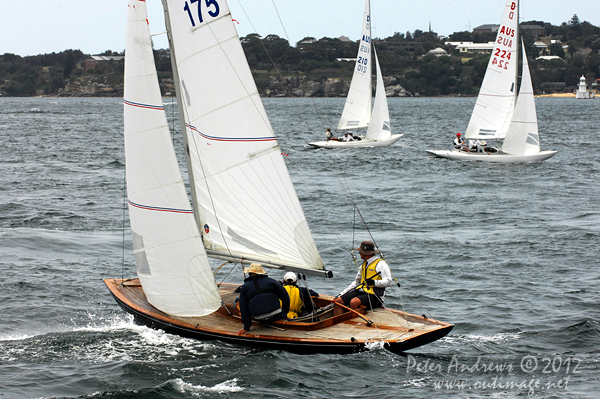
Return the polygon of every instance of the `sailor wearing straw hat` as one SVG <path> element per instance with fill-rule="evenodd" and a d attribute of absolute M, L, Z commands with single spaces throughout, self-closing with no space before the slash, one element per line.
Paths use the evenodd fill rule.
<path fill-rule="evenodd" d="M 244 284 L 240 288 L 239 303 L 241 316 L 244 328 L 238 331 L 238 335 L 242 335 L 250 330 L 253 319 L 261 323 L 267 323 L 285 318 L 289 311 L 290 301 L 288 293 L 278 281 L 268 277 L 261 264 L 257 263 L 252 263 L 249 267 L 244 269 L 244 273 L 250 275 L 244 280 Z"/>
<path fill-rule="evenodd" d="M 363 305 L 369 310 L 382 307 L 385 295 L 385 288 L 391 286 L 393 282 L 390 269 L 386 262 L 377 255 L 380 251 L 375 249 L 374 243 L 370 241 L 363 241 L 357 249 L 363 262 L 358 272 L 354 281 L 343 291 L 338 296 L 334 301 L 343 305 L 348 306 L 352 309 L 356 309 Z M 334 313 L 336 315 L 343 313 L 344 309 L 336 305 Z"/>

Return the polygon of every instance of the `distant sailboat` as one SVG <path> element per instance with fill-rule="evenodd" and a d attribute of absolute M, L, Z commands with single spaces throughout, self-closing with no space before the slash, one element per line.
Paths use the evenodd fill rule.
<path fill-rule="evenodd" d="M 523 57 L 522 79 L 518 99 L 516 95 L 518 64 L 519 25 L 518 27 L 519 0 L 507 0 L 504 13 L 493 50 L 474 110 L 465 135 L 466 140 L 504 140 L 501 149 L 493 149 L 483 152 L 470 152 L 463 149 L 443 150 L 427 150 L 429 154 L 444 158 L 510 163 L 543 161 L 555 155 L 557 151 L 540 151 L 537 116 L 530 73 L 524 46 L 522 51 Z"/>
<path fill-rule="evenodd" d="M 319 148 L 340 148 L 386 146 L 394 144 L 403 134 L 396 134 L 392 135 L 390 121 L 388 105 L 381 71 L 375 49 L 371 42 L 370 0 L 366 0 L 362 29 L 362 37 L 359 45 L 359 49 L 351 84 L 342 115 L 337 126 L 337 130 L 367 129 L 366 136 L 360 140 L 350 141 L 333 140 L 313 142 L 308 142 L 311 146 Z M 376 73 L 376 88 L 375 101 L 372 106 L 372 63 L 375 59 Z"/>
<path fill-rule="evenodd" d="M 313 299 L 318 310 L 302 318 L 275 322 L 271 327 L 255 323 L 249 333 L 237 335 L 242 326 L 239 310 L 235 306 L 237 284 L 216 284 L 208 257 L 239 263 L 261 262 L 263 266 L 325 277 L 333 274 L 324 267 L 255 84 L 225 0 L 209 0 L 195 4 L 182 0 L 163 0 L 185 147 L 193 206 L 188 198 L 171 139 L 154 64 L 145 0 L 129 0 L 125 71 L 124 126 L 128 205 L 138 279 L 106 279 L 105 283 L 119 305 L 134 316 L 136 322 L 182 336 L 200 339 L 216 339 L 233 343 L 305 353 L 349 353 L 368 349 L 368 342 L 379 341 L 390 351 L 399 352 L 432 342 L 448 334 L 453 325 L 388 308 L 368 312 L 348 310 L 337 316 L 333 315 L 332 297 L 325 295 Z"/>

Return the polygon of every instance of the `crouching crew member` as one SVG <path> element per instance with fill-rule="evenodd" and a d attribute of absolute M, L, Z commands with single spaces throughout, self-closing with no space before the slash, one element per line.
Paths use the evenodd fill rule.
<path fill-rule="evenodd" d="M 267 323 L 286 318 L 287 313 L 289 312 L 290 300 L 288 293 L 279 282 L 268 277 L 261 264 L 257 263 L 253 263 L 243 271 L 249 275 L 245 280 L 240 289 L 239 302 L 241 316 L 244 328 L 238 331 L 238 335 L 244 334 L 251 329 L 252 318 L 261 323 Z"/>

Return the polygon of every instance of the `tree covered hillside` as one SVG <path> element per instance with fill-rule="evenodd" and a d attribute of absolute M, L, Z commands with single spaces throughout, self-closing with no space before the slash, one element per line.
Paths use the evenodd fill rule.
<path fill-rule="evenodd" d="M 398 95 L 436 96 L 441 95 L 474 95 L 478 92 L 490 54 L 473 54 L 460 51 L 454 44 L 462 42 L 486 43 L 495 40 L 495 32 L 456 32 L 444 39 L 433 32 L 416 31 L 399 33 L 385 39 L 374 39 L 389 96 Z M 358 42 L 333 38 L 322 38 L 318 40 L 308 37 L 291 47 L 286 40 L 275 35 L 262 37 L 252 33 L 241 40 L 261 94 L 267 96 L 342 96 L 346 94 L 355 62 L 347 60 L 355 58 L 358 48 Z M 29 96 L 40 95 L 63 96 L 122 96 L 124 62 L 114 57 L 123 54 L 110 51 L 100 54 L 114 58 L 91 66 L 86 61 L 91 57 L 78 50 L 67 50 L 60 53 L 23 57 L 12 54 L 0 55 L 0 93 L 4 96 Z M 527 50 L 535 90 L 540 91 L 544 82 L 563 82 L 568 90 L 575 86 L 583 74 L 590 84 L 600 78 L 600 28 L 582 21 L 575 15 L 569 21 L 557 26 L 541 21 L 523 22 L 521 27 Z M 155 57 L 163 94 L 174 94 L 169 51 L 156 50 Z M 533 34 L 524 28 L 527 25 L 544 27 L 545 35 Z M 449 55 L 439 56 L 428 52 L 440 48 Z M 538 59 L 540 55 L 561 57 L 559 59 Z"/>

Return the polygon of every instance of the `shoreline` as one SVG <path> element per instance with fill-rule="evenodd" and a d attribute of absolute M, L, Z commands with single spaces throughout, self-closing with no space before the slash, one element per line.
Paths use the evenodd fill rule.
<path fill-rule="evenodd" d="M 49 95 L 23 96 L 10 96 L 2 95 L 0 98 L 123 98 L 123 96 L 92 96 L 88 95 L 80 96 L 71 96 Z M 388 99 L 395 98 L 466 98 L 470 98 L 477 97 L 477 95 L 460 95 L 455 95 L 425 96 L 421 95 L 417 96 L 402 96 L 388 97 Z M 534 96 L 537 98 L 576 98 L 576 94 L 572 93 L 553 93 L 551 94 L 538 94 Z M 268 98 L 340 98 L 344 97 L 301 97 L 279 96 L 261 96 L 261 99 Z M 175 96 L 163 95 L 162 98 L 175 98 Z"/>

